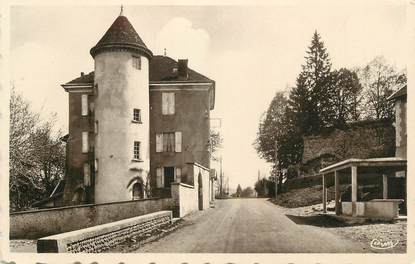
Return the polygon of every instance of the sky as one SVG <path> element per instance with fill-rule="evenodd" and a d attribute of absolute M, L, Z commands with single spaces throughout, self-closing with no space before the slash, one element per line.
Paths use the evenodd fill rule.
<path fill-rule="evenodd" d="M 381 55 L 399 70 L 406 66 L 407 25 L 405 2 L 376 1 L 371 4 L 349 4 L 345 1 L 332 1 L 324 5 L 316 4 L 308 5 L 288 4 L 260 6 L 140 6 L 124 5 L 124 13 L 153 54 L 162 54 L 165 48 L 167 55 L 175 59 L 189 59 L 189 67 L 216 81 L 216 103 L 210 117 L 221 119 L 220 131 L 224 140 L 222 153 L 224 175 L 229 177 L 230 187 L 235 190 L 238 183 L 243 187 L 253 186 L 260 171 L 262 177 L 269 173 L 269 165 L 259 158 L 253 146 L 261 116 L 267 108 L 276 92 L 292 87 L 304 61 L 305 52 L 310 43 L 313 33 L 316 29 L 322 37 L 335 69 L 343 67 L 351 68 L 365 65 L 376 56 Z M 60 85 L 78 77 L 80 73 L 93 71 L 93 60 L 89 53 L 90 48 L 96 44 L 119 14 L 120 6 L 44 6 L 13 6 L 10 12 L 10 40 L 11 78 L 14 85 L 32 105 L 33 109 L 41 112 L 45 119 L 52 113 L 57 113 L 57 125 L 66 134 L 68 127 L 68 95 Z M 218 121 L 212 125 L 218 127 Z M 216 162 L 212 167 L 219 167 Z"/>

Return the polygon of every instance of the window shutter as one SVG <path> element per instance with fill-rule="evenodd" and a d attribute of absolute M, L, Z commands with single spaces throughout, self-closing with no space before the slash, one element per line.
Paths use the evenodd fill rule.
<path fill-rule="evenodd" d="M 182 150 L 182 133 L 180 132 L 175 132 L 175 152 L 181 152 Z"/>
<path fill-rule="evenodd" d="M 88 139 L 88 132 L 82 132 L 82 153 L 88 153 L 89 148 Z"/>
<path fill-rule="evenodd" d="M 167 115 L 168 113 L 168 98 L 169 100 L 168 95 L 170 94 L 166 93 L 162 93 L 162 113 L 163 115 Z"/>
<path fill-rule="evenodd" d="M 156 168 L 156 184 L 157 188 L 161 188 L 161 168 Z"/>
<path fill-rule="evenodd" d="M 88 95 L 84 94 L 81 97 L 81 104 L 82 104 L 81 106 L 82 116 L 87 116 L 88 114 Z"/>
<path fill-rule="evenodd" d="M 175 183 L 176 182 L 180 183 L 181 181 L 181 169 L 180 167 L 176 167 L 175 179 Z"/>
<path fill-rule="evenodd" d="M 163 134 L 161 133 L 157 133 L 156 136 L 156 152 L 162 152 L 163 150 Z"/>
<path fill-rule="evenodd" d="M 174 93 L 170 93 L 169 96 L 169 111 L 168 109 L 169 114 L 174 114 L 175 112 L 175 95 Z"/>
<path fill-rule="evenodd" d="M 88 163 L 84 163 L 84 186 L 89 186 L 91 185 L 90 172 L 90 167 Z"/>
<path fill-rule="evenodd" d="M 94 162 L 95 167 L 94 165 L 95 168 L 95 172 L 98 172 L 98 159 L 95 159 L 95 164 Z"/>

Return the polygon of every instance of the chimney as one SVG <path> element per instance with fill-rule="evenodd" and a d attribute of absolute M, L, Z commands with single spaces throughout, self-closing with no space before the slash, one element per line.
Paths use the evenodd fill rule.
<path fill-rule="evenodd" d="M 84 75 L 84 72 L 81 72 L 81 77 L 85 76 Z"/>
<path fill-rule="evenodd" d="M 188 60 L 186 59 L 179 59 L 178 62 L 178 75 L 179 79 L 187 79 L 188 77 Z"/>

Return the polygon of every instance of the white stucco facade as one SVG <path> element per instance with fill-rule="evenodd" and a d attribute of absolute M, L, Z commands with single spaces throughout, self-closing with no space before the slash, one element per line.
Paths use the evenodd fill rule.
<path fill-rule="evenodd" d="M 94 119 L 97 124 L 94 147 L 95 157 L 98 166 L 95 175 L 95 203 L 123 201 L 132 199 L 132 184 L 138 180 L 145 183 L 149 168 L 149 78 L 149 62 L 146 56 L 141 56 L 141 70 L 133 67 L 133 56 L 140 56 L 127 51 L 114 50 L 101 52 L 94 57 L 95 61 L 94 91 L 95 95 L 95 115 Z M 133 109 L 139 109 L 141 114 L 141 122 L 133 122 Z M 139 159 L 134 159 L 134 141 L 140 142 Z"/>

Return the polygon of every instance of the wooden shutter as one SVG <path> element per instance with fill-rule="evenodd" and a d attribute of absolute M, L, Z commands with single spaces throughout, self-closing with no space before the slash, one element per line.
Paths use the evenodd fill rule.
<path fill-rule="evenodd" d="M 180 132 L 175 132 L 175 152 L 181 152 L 182 150 L 182 133 Z"/>
<path fill-rule="evenodd" d="M 181 169 L 180 167 L 176 167 L 175 174 L 175 182 L 181 183 L 179 182 L 181 182 Z"/>
<path fill-rule="evenodd" d="M 170 93 L 169 96 L 169 103 L 168 108 L 169 106 L 168 113 L 170 114 L 174 114 L 175 112 L 175 95 L 174 93 Z"/>
<path fill-rule="evenodd" d="M 81 108 L 82 116 L 87 116 L 88 114 L 88 95 L 84 94 L 82 94 L 81 99 Z"/>
<path fill-rule="evenodd" d="M 162 152 L 163 150 L 163 134 L 161 133 L 157 133 L 156 136 L 156 152 Z"/>
<path fill-rule="evenodd" d="M 156 184 L 157 188 L 161 188 L 161 168 L 156 168 Z"/>
<path fill-rule="evenodd" d="M 88 163 L 84 163 L 84 186 L 90 186 L 91 184 L 90 169 L 90 165 Z"/>
<path fill-rule="evenodd" d="M 162 93 L 162 113 L 163 115 L 167 115 L 168 113 L 168 108 L 169 94 L 167 93 Z"/>
<path fill-rule="evenodd" d="M 82 132 L 82 153 L 88 153 L 89 149 L 88 138 L 88 132 Z"/>

